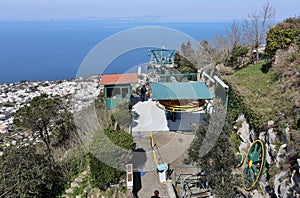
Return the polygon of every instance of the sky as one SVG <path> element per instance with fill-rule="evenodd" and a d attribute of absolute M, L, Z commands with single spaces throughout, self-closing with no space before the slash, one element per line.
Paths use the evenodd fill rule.
<path fill-rule="evenodd" d="M 268 2 L 272 4 L 276 11 L 276 19 L 281 20 L 290 17 L 300 16 L 300 1 L 298 0 L 248 0 L 0 0 L 0 20 L 47 20 L 51 19 L 58 20 L 88 19 L 126 18 L 142 19 L 146 16 L 154 16 L 158 18 L 173 20 L 239 20 L 245 18 L 250 13 L 260 10 L 264 4 Z"/>

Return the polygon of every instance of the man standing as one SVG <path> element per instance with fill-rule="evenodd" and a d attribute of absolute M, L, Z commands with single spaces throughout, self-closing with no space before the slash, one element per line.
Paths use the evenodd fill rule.
<path fill-rule="evenodd" d="M 147 91 L 147 90 L 144 84 L 140 90 L 141 92 L 141 97 L 142 103 L 145 99 L 145 95 Z"/>
<path fill-rule="evenodd" d="M 159 195 L 159 191 L 157 190 L 154 191 L 154 196 L 151 196 L 151 198 L 160 198 Z"/>

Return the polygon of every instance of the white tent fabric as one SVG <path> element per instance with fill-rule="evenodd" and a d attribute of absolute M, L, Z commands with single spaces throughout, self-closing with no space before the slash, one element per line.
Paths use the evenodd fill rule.
<path fill-rule="evenodd" d="M 133 106 L 133 110 L 135 115 L 133 121 L 134 123 L 132 129 L 133 132 L 150 131 L 169 131 L 167 120 L 165 115 L 165 111 L 157 107 L 156 103 L 155 101 L 147 100 L 149 101 L 139 102 Z"/>

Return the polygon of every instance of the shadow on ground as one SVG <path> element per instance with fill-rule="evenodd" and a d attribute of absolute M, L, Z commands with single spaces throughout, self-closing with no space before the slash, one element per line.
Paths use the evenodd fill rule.
<path fill-rule="evenodd" d="M 134 180 L 133 188 L 132 192 L 135 198 L 138 198 L 138 193 L 141 189 L 142 188 L 141 177 L 144 173 L 143 167 L 144 167 L 147 160 L 146 153 L 146 151 L 142 148 L 135 148 L 133 154 L 132 162 L 134 170 L 133 175 L 133 182 Z"/>

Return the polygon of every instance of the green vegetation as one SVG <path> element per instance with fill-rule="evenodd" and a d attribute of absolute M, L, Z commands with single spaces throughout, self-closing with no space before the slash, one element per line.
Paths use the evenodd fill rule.
<path fill-rule="evenodd" d="M 281 49 L 281 51 L 277 51 L 277 60 L 275 65 L 274 62 L 262 62 L 253 65 L 249 65 L 245 68 L 237 70 L 232 75 L 222 76 L 230 87 L 227 120 L 227 127 L 224 128 L 218 141 L 214 148 L 203 158 L 199 158 L 198 151 L 204 136 L 207 132 L 207 126 L 203 125 L 199 126 L 196 134 L 197 138 L 189 151 L 189 155 L 190 159 L 202 167 L 211 174 L 212 178 L 209 178 L 211 182 L 215 194 L 220 197 L 225 196 L 224 191 L 228 194 L 232 191 L 232 187 L 236 184 L 234 178 L 229 182 L 231 186 L 226 187 L 222 173 L 226 172 L 229 179 L 232 175 L 230 166 L 234 164 L 231 157 L 232 149 L 226 150 L 222 148 L 222 144 L 230 144 L 233 149 L 237 152 L 240 141 L 237 137 L 236 133 L 232 133 L 234 124 L 238 116 L 243 113 L 252 128 L 258 133 L 263 130 L 267 130 L 267 121 L 272 120 L 275 122 L 275 130 L 279 131 L 283 131 L 287 125 L 295 129 L 299 129 L 299 109 L 300 105 L 299 98 L 300 88 L 300 83 L 298 75 L 300 66 L 300 55 L 298 46 L 291 43 L 287 49 Z M 280 165 L 287 171 L 296 163 L 296 158 L 299 157 L 299 152 L 296 148 L 300 138 L 297 132 L 292 132 L 289 138 L 287 157 L 290 159 Z M 272 163 L 267 170 L 271 185 L 274 180 L 274 175 L 277 174 L 279 169 Z M 277 151 L 283 142 L 278 139 L 275 143 Z M 231 60 L 238 60 L 240 56 L 244 56 L 241 48 L 241 53 L 237 53 L 237 58 Z M 210 172 L 212 170 L 219 173 Z M 218 189 L 221 185 L 223 189 Z M 227 131 L 226 136 L 223 132 Z M 217 153 L 223 153 L 219 156 Z"/>
<path fill-rule="evenodd" d="M 110 186 L 110 184 L 115 184 L 119 182 L 121 178 L 124 178 L 126 174 L 125 171 L 121 171 L 120 169 L 114 168 L 108 165 L 107 165 L 99 160 L 93 155 L 91 154 L 89 157 L 90 161 L 91 175 L 91 182 L 92 186 L 97 187 L 101 189 L 108 189 L 106 188 Z"/>
<path fill-rule="evenodd" d="M 293 165 L 297 164 L 297 159 L 299 159 L 300 157 L 300 146 L 299 148 L 300 142 L 300 131 L 299 129 L 297 130 L 293 130 L 291 131 L 290 140 L 288 146 L 288 151 L 287 155 L 288 157 L 288 161 L 291 167 L 293 167 Z"/>
<path fill-rule="evenodd" d="M 197 63 L 194 56 L 195 56 L 195 53 L 193 49 L 192 48 L 190 40 L 188 40 L 186 44 L 184 43 L 182 43 L 181 48 L 181 53 L 177 52 L 175 53 L 174 57 L 174 61 L 177 66 L 177 72 L 179 72 L 181 74 L 188 74 L 197 73 L 196 63 Z M 188 80 L 196 80 L 196 77 L 194 76 L 190 76 L 189 75 Z M 183 79 L 177 79 L 180 81 Z"/>
<path fill-rule="evenodd" d="M 243 57 L 247 55 L 248 51 L 248 48 L 244 46 L 234 46 L 231 53 L 230 54 L 229 60 L 228 61 L 226 65 L 227 65 L 233 68 L 237 68 L 241 65 L 243 65 Z"/>
<path fill-rule="evenodd" d="M 243 98 L 241 94 L 233 88 L 233 86 L 227 81 L 225 81 L 227 85 L 231 86 L 230 87 L 228 95 L 229 96 L 228 107 L 228 112 L 227 116 L 230 126 L 232 126 L 232 131 L 234 131 L 233 127 L 239 115 L 244 114 L 251 127 L 257 130 L 258 132 L 262 127 L 262 123 L 261 116 L 256 112 L 255 112 L 245 103 Z"/>
<path fill-rule="evenodd" d="M 102 121 L 106 119 L 106 110 L 105 103 L 104 92 L 101 92 L 95 100 L 95 106 L 96 114 L 99 120 L 103 120 Z"/>
<path fill-rule="evenodd" d="M 200 124 L 196 132 L 196 137 L 193 142 L 189 150 L 188 149 L 189 160 L 196 163 L 197 165 L 201 167 L 202 171 L 205 171 L 207 175 L 207 179 L 212 189 L 213 194 L 218 197 L 226 197 L 233 193 L 235 187 L 239 186 L 239 182 L 238 175 L 234 175 L 232 171 L 233 167 L 235 163 L 235 157 L 234 152 L 230 146 L 230 137 L 231 127 L 226 122 L 225 126 L 221 126 L 222 122 L 220 120 L 223 116 L 224 110 L 221 106 L 219 107 L 215 107 L 215 111 L 212 113 L 211 117 L 207 117 L 206 120 L 209 124 Z M 212 149 L 204 156 L 199 156 L 200 148 L 202 147 L 205 136 L 213 131 L 220 129 L 221 127 L 222 131 L 217 141 L 214 145 Z"/>
<path fill-rule="evenodd" d="M 77 174 L 79 174 L 88 168 L 89 163 L 88 159 L 88 155 L 85 150 L 81 147 L 77 147 L 69 150 L 65 157 L 64 157 L 60 163 L 60 165 L 62 168 L 64 175 L 65 180 L 70 181 L 71 181 L 79 175 Z"/>
<path fill-rule="evenodd" d="M 233 151 L 238 152 L 239 151 L 239 147 L 241 143 L 241 141 L 238 136 L 237 133 L 233 132 L 232 132 L 230 136 L 230 139 L 231 147 L 235 150 Z"/>
<path fill-rule="evenodd" d="M 299 129 L 299 111 L 300 105 L 299 96 L 299 86 L 300 82 L 299 77 L 297 77 L 300 67 L 300 53 L 299 46 L 294 44 L 299 44 L 300 32 L 299 18 L 289 18 L 284 23 L 280 23 L 269 30 L 268 33 L 266 50 L 271 56 L 277 55 L 273 62 L 261 63 L 254 65 L 250 65 L 246 68 L 235 71 L 233 75 L 229 76 L 224 76 L 225 80 L 231 85 L 232 89 L 236 90 L 245 104 L 252 112 L 257 114 L 256 118 L 260 120 L 257 125 L 265 125 L 268 120 L 273 120 L 278 123 L 278 126 L 282 129 L 288 124 Z M 252 122 L 250 118 L 250 124 Z"/>
<path fill-rule="evenodd" d="M 127 164 L 131 160 L 131 156 L 130 152 L 133 147 L 133 140 L 131 135 L 125 132 L 114 132 L 110 129 L 104 129 L 106 130 L 97 131 L 94 136 L 91 146 L 91 152 L 89 155 L 91 175 L 91 182 L 94 187 L 98 187 L 102 189 L 106 189 L 111 184 L 115 184 L 119 182 L 126 175 L 124 171 L 120 170 L 120 166 L 124 168 L 126 166 L 121 166 Z M 116 167 L 110 167 L 114 165 Z"/>
<path fill-rule="evenodd" d="M 102 102 L 103 97 L 100 95 L 95 103 L 99 109 L 97 112 L 104 127 L 103 129 L 95 133 L 90 144 L 93 155 L 85 150 L 81 144 L 76 132 L 74 120 L 71 113 L 67 112 L 67 106 L 60 97 L 51 98 L 44 94 L 30 101 L 29 105 L 19 109 L 15 114 L 15 125 L 28 132 L 38 132 L 44 144 L 41 144 L 36 148 L 30 145 L 24 148 L 6 149 L 4 155 L 5 160 L 0 162 L 1 171 L 6 171 L 7 173 L 3 172 L 0 184 L 0 195 L 4 194 L 10 197 L 53 197 L 61 195 L 62 191 L 69 186 L 72 181 L 82 172 L 90 168 L 90 175 L 84 181 L 79 188 L 74 188 L 74 195 L 87 195 L 83 190 L 91 183 L 93 187 L 98 187 L 103 188 L 119 182 L 125 176 L 125 172 L 118 167 L 114 168 L 108 165 L 115 165 L 110 160 L 120 159 L 116 163 L 126 163 L 131 160 L 131 151 L 133 144 L 132 136 L 121 130 L 115 131 L 112 126 L 116 119 L 121 127 L 121 129 L 127 127 L 131 120 L 130 105 L 127 103 L 120 103 L 117 107 L 112 119 L 108 119 L 102 111 L 104 107 Z M 101 155 L 107 156 L 108 161 L 99 161 Z M 114 150 L 119 147 L 119 152 Z M 32 172 L 37 172 L 35 176 Z M 25 187 L 28 182 L 29 187 Z"/>
<path fill-rule="evenodd" d="M 121 127 L 125 129 L 128 129 L 129 125 L 130 126 L 132 118 L 131 112 L 132 104 L 130 102 L 126 101 L 121 101 L 123 102 L 118 103 L 115 110 L 113 111 L 112 115 L 119 125 Z"/>
<path fill-rule="evenodd" d="M 87 186 L 88 182 L 89 182 L 88 179 L 85 178 L 82 183 L 81 183 L 79 187 L 75 187 L 73 193 L 74 197 L 75 196 L 79 195 L 83 197 L 87 197 L 87 193 L 84 191 Z"/>
<path fill-rule="evenodd" d="M 46 93 L 32 99 L 27 106 L 19 109 L 14 115 L 14 130 L 23 131 L 27 133 L 32 133 L 32 137 L 37 131 L 42 141 L 41 144 L 34 145 L 30 144 L 26 146 L 11 148 L 6 148 L 4 152 L 1 170 L 8 172 L 3 175 L 1 193 L 7 193 L 7 197 L 54 197 L 62 192 L 71 179 L 87 167 L 86 155 L 84 150 L 80 149 L 80 146 L 76 147 L 73 146 L 81 142 L 78 139 L 74 121 L 71 113 L 67 109 L 67 105 L 63 102 L 63 98 L 55 97 L 51 99 Z M 8 186 L 14 186 L 14 189 L 8 189 Z M 68 151 L 66 156 L 66 151 Z"/>
<path fill-rule="evenodd" d="M 236 71 L 230 76 L 222 76 L 230 86 L 228 112 L 230 123 L 234 121 L 240 113 L 244 113 L 251 128 L 254 128 L 257 133 L 267 130 L 267 121 L 274 120 L 274 130 L 278 137 L 272 144 L 276 146 L 272 157 L 276 156 L 281 145 L 287 143 L 287 152 L 284 157 L 284 160 L 279 163 L 280 167 L 276 167 L 275 163 L 267 164 L 266 171 L 269 183 L 272 188 L 274 187 L 274 177 L 282 170 L 287 172 L 284 178 L 290 178 L 292 171 L 296 170 L 295 166 L 300 155 L 299 145 L 300 143 L 300 91 L 300 81 L 299 77 L 300 65 L 300 52 L 299 47 L 300 29 L 299 17 L 288 19 L 271 28 L 268 32 L 266 49 L 271 58 L 268 62 L 262 62 L 254 65 L 250 65 L 245 68 Z M 233 132 L 231 136 L 231 143 L 233 148 L 237 148 L 238 140 Z M 287 138 L 279 138 L 279 136 Z"/>
<path fill-rule="evenodd" d="M 65 140 L 70 138 L 70 132 L 75 130 L 75 126 L 72 119 L 71 114 L 67 112 L 67 108 L 66 107 L 60 98 L 56 97 L 52 99 L 45 94 L 43 94 L 34 98 L 30 101 L 29 105 L 19 109 L 14 115 L 14 124 L 19 127 L 27 129 L 31 129 L 32 133 L 38 132 L 42 140 L 45 144 L 48 151 L 51 152 L 51 141 L 50 134 L 52 131 L 54 136 L 56 133 L 57 142 L 56 144 L 62 143 Z"/>
<path fill-rule="evenodd" d="M 275 120 L 276 116 L 273 108 L 279 105 L 274 97 L 273 93 L 276 88 L 273 79 L 273 73 L 262 73 L 261 68 L 264 63 L 260 63 L 255 65 L 251 65 L 243 69 L 235 71 L 233 75 L 224 77 L 232 89 L 231 93 L 229 95 L 229 108 L 233 107 L 233 111 L 240 111 L 237 113 L 235 113 L 235 120 L 238 113 L 245 113 L 247 118 L 252 126 L 251 127 L 258 129 L 262 128 L 263 124 L 270 120 Z M 234 104 L 237 103 L 244 103 L 242 106 L 238 107 L 241 104 Z M 237 90 L 237 92 L 234 91 Z"/>
<path fill-rule="evenodd" d="M 266 53 L 273 57 L 278 49 L 286 49 L 293 43 L 300 44 L 300 18 L 287 18 L 283 23 L 279 23 L 275 26 L 270 28 L 267 34 L 267 38 L 266 39 L 267 43 L 266 48 Z"/>
<path fill-rule="evenodd" d="M 271 186 L 273 188 L 274 176 L 283 169 L 289 172 L 295 169 L 295 165 L 300 157 L 300 82 L 299 74 L 300 67 L 300 18 L 289 18 L 268 30 L 266 51 L 271 58 L 270 62 L 262 62 L 234 71 L 233 75 L 228 75 L 223 77 L 230 87 L 228 109 L 225 126 L 221 126 L 220 115 L 224 114 L 222 107 L 215 106 L 215 111 L 209 118 L 208 114 L 205 122 L 196 129 L 196 137 L 188 151 L 189 160 L 200 166 L 207 174 L 207 178 L 214 194 L 219 197 L 227 197 L 233 192 L 234 188 L 240 186 L 239 175 L 232 172 L 235 161 L 234 152 L 238 151 L 241 140 L 234 131 L 233 126 L 238 116 L 243 113 L 250 125 L 257 133 L 267 129 L 267 121 L 271 120 L 275 122 L 274 129 L 280 136 L 288 125 L 291 131 L 285 134 L 287 141 L 277 139 L 274 143 L 276 151 L 284 143 L 288 144 L 285 161 L 280 163 L 280 168 L 275 167 L 275 163 L 267 164 L 267 172 Z M 90 167 L 90 174 L 85 178 L 78 188 L 74 188 L 73 195 L 87 196 L 85 190 L 88 186 L 104 190 L 111 186 L 120 183 L 125 177 L 124 166 L 132 159 L 133 137 L 126 132 L 131 122 L 131 104 L 124 102 L 118 103 L 116 110 L 109 115 L 106 114 L 103 94 L 99 95 L 95 102 L 97 114 L 103 128 L 93 134 L 90 144 L 89 152 L 85 150 L 78 139 L 73 118 L 62 99 L 57 97 L 51 99 L 44 94 L 33 99 L 28 106 L 19 109 L 14 115 L 14 124 L 27 132 L 38 132 L 43 144 L 36 146 L 30 145 L 26 147 L 6 148 L 0 162 L 0 197 L 54 197 L 61 194 L 64 189 L 82 172 Z M 228 33 L 224 40 L 219 40 L 219 49 L 210 47 L 208 41 L 202 42 L 202 53 L 207 53 L 205 58 L 215 56 L 215 60 L 221 60 L 227 66 L 237 69 L 241 67 L 250 48 L 257 49 L 263 37 L 264 32 L 261 33 L 261 38 L 248 38 L 252 44 L 245 46 L 240 43 L 238 26 L 236 23 Z M 198 64 L 196 60 L 199 54 L 192 49 L 190 41 L 182 45 L 181 54 L 175 53 L 175 62 L 178 66 L 178 71 L 185 74 L 196 73 Z M 212 148 L 204 157 L 199 154 L 205 135 L 219 128 L 223 128 L 219 138 Z M 120 188 L 113 188 L 104 192 L 104 195 L 109 197 L 116 196 L 121 192 Z M 248 34 L 256 26 L 253 22 L 252 26 L 248 26 Z M 264 12 L 272 12 L 271 7 L 266 7 Z M 117 122 L 120 128 L 114 127 Z M 6 107 L 13 103 L 5 103 Z M 79 143 L 75 147 L 72 143 Z M 228 40 L 233 43 L 223 42 Z M 253 19 L 258 16 L 252 15 Z"/>
<path fill-rule="evenodd" d="M 0 161 L 0 196 L 9 197 L 54 197 L 62 191 L 64 187 L 64 182 L 65 182 L 62 171 L 60 166 L 53 161 L 52 157 L 48 154 L 43 154 L 37 152 L 35 147 L 27 146 L 28 147 L 9 148 L 5 149 L 2 157 Z"/>
<path fill-rule="evenodd" d="M 280 147 L 280 146 L 284 144 L 283 142 L 279 140 L 274 140 L 276 141 L 272 144 L 275 145 L 275 149 L 278 151 Z"/>
<path fill-rule="evenodd" d="M 180 74 L 188 74 L 197 73 L 197 69 L 194 65 L 194 64 L 190 62 L 188 58 L 178 53 L 175 53 L 174 61 L 177 66 L 178 66 L 177 70 L 178 70 Z M 188 80 L 195 80 L 195 77 L 188 76 Z"/>

